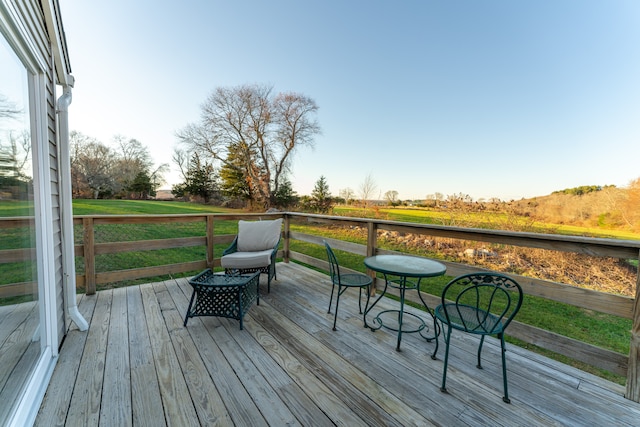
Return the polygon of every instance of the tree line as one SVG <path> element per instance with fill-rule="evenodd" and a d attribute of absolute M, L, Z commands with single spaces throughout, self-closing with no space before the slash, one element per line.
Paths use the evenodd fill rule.
<path fill-rule="evenodd" d="M 70 153 L 72 188 L 73 198 L 112 198 L 145 199 L 155 196 L 158 188 L 166 182 L 164 176 L 169 168 L 169 164 L 154 165 L 148 148 L 136 139 L 116 135 L 113 140 L 115 147 L 109 146 L 94 138 L 73 130 L 70 134 Z"/>

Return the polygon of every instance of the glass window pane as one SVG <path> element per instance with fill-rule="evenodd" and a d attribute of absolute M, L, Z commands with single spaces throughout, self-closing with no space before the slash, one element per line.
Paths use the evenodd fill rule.
<path fill-rule="evenodd" d="M 0 426 L 4 424 L 33 371 L 41 353 L 39 326 L 38 292 L 35 253 L 33 174 L 27 71 L 5 40 L 0 35 L 0 254 L 0 341 Z"/>

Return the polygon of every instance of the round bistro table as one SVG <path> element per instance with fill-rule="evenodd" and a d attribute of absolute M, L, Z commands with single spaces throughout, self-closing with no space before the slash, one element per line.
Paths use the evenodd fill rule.
<path fill-rule="evenodd" d="M 403 333 L 418 333 L 429 342 L 438 336 L 439 330 L 434 314 L 423 299 L 420 289 L 420 283 L 423 278 L 434 277 L 444 275 L 446 271 L 446 266 L 439 262 L 425 258 L 403 255 L 377 255 L 363 259 L 367 268 L 383 274 L 385 281 L 384 289 L 371 306 L 366 308 L 364 315 L 365 326 L 374 331 L 383 327 L 397 332 L 397 345 L 396 350 L 400 352 L 400 346 Z M 429 332 L 429 328 L 422 317 L 404 311 L 405 299 L 405 291 L 416 289 L 420 299 L 426 310 L 431 316 L 433 320 L 433 330 L 432 335 L 424 335 Z M 389 287 L 398 289 L 400 294 L 400 307 L 396 310 L 384 310 L 378 313 L 373 319 L 374 325 L 369 325 L 367 321 L 367 315 L 377 304 L 386 293 Z M 405 314 L 418 320 L 418 326 L 409 327 L 403 324 Z M 391 322 L 388 317 L 398 319 Z"/>

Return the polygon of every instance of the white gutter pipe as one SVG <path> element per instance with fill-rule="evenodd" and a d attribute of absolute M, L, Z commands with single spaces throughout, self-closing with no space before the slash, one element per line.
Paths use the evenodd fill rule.
<path fill-rule="evenodd" d="M 62 238 L 63 278 L 65 286 L 66 306 L 67 312 L 72 320 L 81 331 L 87 331 L 88 323 L 80 313 L 77 306 L 76 291 L 74 247 L 73 213 L 71 188 L 70 153 L 68 113 L 68 108 L 72 100 L 71 88 L 73 84 L 73 76 L 69 75 L 71 85 L 63 86 L 63 93 L 58 99 L 57 103 L 58 125 L 58 166 L 60 177 L 60 184 L 61 224 Z"/>

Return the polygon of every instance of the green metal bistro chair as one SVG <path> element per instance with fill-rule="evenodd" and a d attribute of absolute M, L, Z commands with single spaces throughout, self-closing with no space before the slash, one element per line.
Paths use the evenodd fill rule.
<path fill-rule="evenodd" d="M 372 282 L 372 278 L 362 273 L 341 273 L 337 259 L 329 244 L 326 241 L 324 242 L 330 266 L 330 271 L 332 286 L 329 308 L 327 313 L 331 313 L 331 308 L 335 287 L 338 287 L 335 310 L 333 327 L 333 331 L 336 331 L 336 324 L 340 297 L 348 288 L 359 287 L 359 310 L 361 315 L 363 313 L 362 306 L 362 293 L 363 289 L 366 291 L 367 297 L 365 308 L 368 307 Z"/>
<path fill-rule="evenodd" d="M 477 368 L 482 369 L 481 360 L 481 353 L 485 336 L 490 335 L 495 335 L 500 339 L 504 390 L 503 402 L 509 403 L 505 357 L 505 347 L 504 332 L 521 307 L 523 300 L 523 294 L 521 286 L 514 280 L 502 274 L 481 272 L 459 276 L 448 283 L 442 293 L 442 302 L 435 310 L 435 316 L 446 327 L 444 368 L 441 391 L 447 393 L 446 380 L 451 333 L 453 329 L 481 336 L 477 354 Z M 432 356 L 435 360 L 438 347 L 436 342 L 436 348 Z"/>

